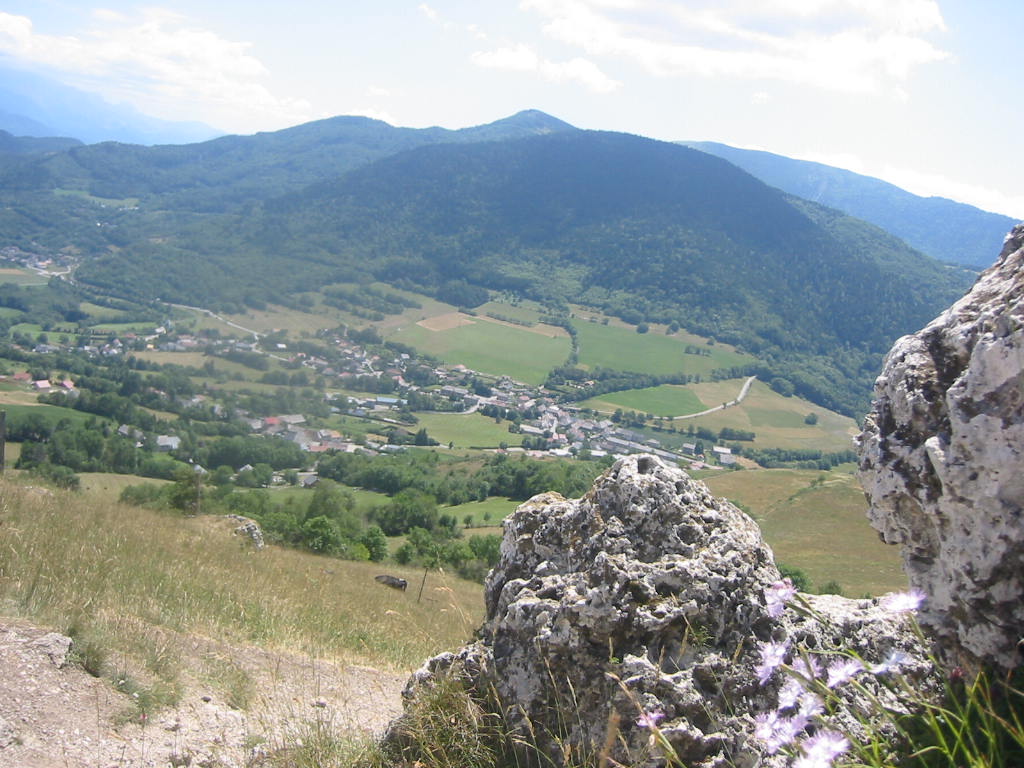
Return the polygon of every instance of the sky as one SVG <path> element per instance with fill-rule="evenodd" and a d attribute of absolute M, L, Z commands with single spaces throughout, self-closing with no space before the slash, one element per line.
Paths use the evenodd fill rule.
<path fill-rule="evenodd" d="M 248 0 L 98 1 L 5 0 L 0 15 L 0 58 L 163 119 L 199 121 L 229 133 L 268 131 L 339 114 L 367 115 L 401 126 L 458 128 L 490 122 L 526 109 L 539 109 L 581 128 L 622 131 L 664 140 L 713 141 L 817 161 L 882 178 L 920 195 L 940 195 L 1024 220 L 1024 156 L 1020 144 L 1024 100 L 1020 96 L 1019 29 L 1024 28 L 1022 0 L 451 0 L 290 0 L 282 4 Z"/>

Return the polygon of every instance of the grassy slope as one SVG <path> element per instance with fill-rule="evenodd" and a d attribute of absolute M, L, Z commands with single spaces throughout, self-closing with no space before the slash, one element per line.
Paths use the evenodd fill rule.
<path fill-rule="evenodd" d="M 428 435 L 444 445 L 454 441 L 455 447 L 465 448 L 470 446 L 497 447 L 502 441 L 511 446 L 522 445 L 522 435 L 508 432 L 508 422 L 495 423 L 493 419 L 477 413 L 465 415 L 420 412 L 416 414 L 419 421 L 416 428 L 422 427 L 427 429 Z"/>
<path fill-rule="evenodd" d="M 700 412 L 709 407 L 696 394 L 691 387 L 675 385 L 663 385 L 661 386 L 610 393 L 584 401 L 580 405 L 606 412 L 619 408 L 662 416 L 674 416 Z"/>
<path fill-rule="evenodd" d="M 0 484 L 0 548 L 6 553 L 0 573 L 0 612 L 25 616 L 64 630 L 74 625 L 104 640 L 113 651 L 130 653 L 144 637 L 163 633 L 217 637 L 229 642 L 252 643 L 393 669 L 409 669 L 433 653 L 462 644 L 482 618 L 481 586 L 436 574 L 429 575 L 423 602 L 417 605 L 414 594 L 391 591 L 373 581 L 381 565 L 340 561 L 274 547 L 257 552 L 233 535 L 231 522 L 205 517 L 188 519 L 56 491 L 28 490 L 8 480 Z M 422 577 L 422 572 L 388 564 L 387 571 L 406 578 Z M 75 536 L 66 535 L 73 517 Z"/>
<path fill-rule="evenodd" d="M 897 549 L 881 543 L 866 519 L 866 502 L 862 491 L 852 475 L 836 471 L 826 474 L 824 483 L 812 485 L 824 472 L 779 469 L 775 470 L 754 470 L 725 473 L 705 479 L 714 494 L 724 496 L 738 504 L 757 520 L 778 561 L 803 569 L 818 586 L 830 580 L 838 581 L 847 596 L 859 596 L 906 588 L 906 578 L 901 569 Z"/>

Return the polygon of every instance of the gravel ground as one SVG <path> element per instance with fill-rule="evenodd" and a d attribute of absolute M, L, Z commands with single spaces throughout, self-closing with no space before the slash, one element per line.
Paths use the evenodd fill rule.
<path fill-rule="evenodd" d="M 206 639 L 183 639 L 181 681 L 184 688 L 178 706 L 141 717 L 128 694 L 117 691 L 110 679 L 91 677 L 66 654 L 67 638 L 18 620 L 0 618 L 0 768 L 125 768 L 195 766 L 202 768 L 239 768 L 259 764 L 259 756 L 303 736 L 312 723 L 326 723 L 339 732 L 377 736 L 401 710 L 400 692 L 406 676 L 358 666 L 338 666 L 324 661 L 248 647 L 232 647 Z M 244 710 L 231 708 L 217 688 L 194 673 L 201 665 L 192 661 L 215 658 L 245 672 L 251 692 Z"/>

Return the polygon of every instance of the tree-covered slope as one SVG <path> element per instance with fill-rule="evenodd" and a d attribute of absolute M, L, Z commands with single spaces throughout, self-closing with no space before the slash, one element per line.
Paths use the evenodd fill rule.
<path fill-rule="evenodd" d="M 227 136 L 196 144 L 147 147 L 110 142 L 80 147 L 37 161 L 31 168 L 21 168 L 17 181 L 20 188 L 41 191 L 68 187 L 102 198 L 143 198 L 148 208 L 210 212 L 222 212 L 300 189 L 314 182 L 330 179 L 385 156 L 427 144 L 499 140 L 574 129 L 566 123 L 537 111 L 527 111 L 490 124 L 460 130 L 399 128 L 366 117 L 334 117 L 278 131 L 245 136 Z"/>
<path fill-rule="evenodd" d="M 762 357 L 773 374 L 790 374 L 804 393 L 849 413 L 863 404 L 881 355 L 896 337 L 923 324 L 965 288 L 967 276 L 944 267 L 882 231 L 834 211 L 787 196 L 719 158 L 684 147 L 622 134 L 568 131 L 513 141 L 425 146 L 379 160 L 336 178 L 266 202 L 246 216 L 168 219 L 160 230 L 113 255 L 80 268 L 80 279 L 112 289 L 118 284 L 133 286 L 140 298 L 157 296 L 195 303 L 253 302 L 343 279 L 376 278 L 472 305 L 485 294 L 482 289 L 512 290 L 555 304 L 580 301 L 632 319 L 669 322 L 740 345 Z"/>
<path fill-rule="evenodd" d="M 851 215 L 872 223 L 901 238 L 913 247 L 941 261 L 981 269 L 990 265 L 998 254 L 1004 237 L 1017 222 L 1010 217 L 981 210 L 973 206 L 938 197 L 919 197 L 885 181 L 814 162 L 798 160 L 766 152 L 741 149 L 713 142 L 687 142 L 686 145 L 725 159 L 767 183 L 794 195 L 845 211 Z"/>

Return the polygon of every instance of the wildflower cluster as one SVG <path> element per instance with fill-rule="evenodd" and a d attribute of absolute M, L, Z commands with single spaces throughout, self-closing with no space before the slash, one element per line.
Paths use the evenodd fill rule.
<path fill-rule="evenodd" d="M 812 655 L 801 649 L 792 649 L 788 642 L 762 642 L 759 649 L 760 663 L 754 668 L 760 684 L 766 686 L 779 672 L 788 676 L 780 689 L 776 709 L 756 716 L 754 736 L 763 743 L 770 754 L 782 752 L 794 755 L 793 768 L 830 768 L 836 759 L 850 749 L 850 741 L 842 732 L 828 728 L 825 697 L 835 700 L 831 693 L 852 682 L 860 674 L 883 675 L 897 671 L 910 660 L 910 655 L 896 649 L 883 662 L 869 666 L 854 655 L 837 655 L 824 666 L 818 656 Z M 796 598 L 797 592 L 788 578 L 774 584 L 763 592 L 768 614 L 775 618 L 780 617 L 788 604 Z M 890 595 L 882 601 L 882 607 L 893 614 L 915 611 L 923 603 L 924 595 L 917 591 Z"/>

